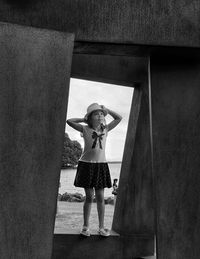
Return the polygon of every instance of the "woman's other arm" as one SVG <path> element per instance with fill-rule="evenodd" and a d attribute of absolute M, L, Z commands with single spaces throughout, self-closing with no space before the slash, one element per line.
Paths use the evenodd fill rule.
<path fill-rule="evenodd" d="M 85 119 L 83 118 L 72 118 L 70 119 L 69 119 L 66 121 L 68 125 L 75 129 L 76 130 L 80 132 L 83 132 L 83 125 L 79 123 L 85 122 Z"/>
<path fill-rule="evenodd" d="M 108 131 L 112 130 L 114 128 L 119 124 L 122 119 L 122 116 L 115 112 L 111 110 L 106 108 L 108 112 L 108 114 L 110 114 L 113 118 L 114 120 L 110 122 L 107 126 L 108 127 Z"/>

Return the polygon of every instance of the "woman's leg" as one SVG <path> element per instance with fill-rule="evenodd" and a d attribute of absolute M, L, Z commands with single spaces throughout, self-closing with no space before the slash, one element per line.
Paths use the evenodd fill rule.
<path fill-rule="evenodd" d="M 85 192 L 86 196 L 83 208 L 83 212 L 84 224 L 85 227 L 89 227 L 89 220 L 91 209 L 92 204 L 94 196 L 94 191 L 91 187 L 91 189 L 85 189 Z"/>
<path fill-rule="evenodd" d="M 104 219 L 105 209 L 104 194 L 104 189 L 97 189 L 99 190 L 95 190 L 96 201 L 97 203 L 97 207 L 99 222 L 99 227 L 100 229 L 104 228 Z"/>

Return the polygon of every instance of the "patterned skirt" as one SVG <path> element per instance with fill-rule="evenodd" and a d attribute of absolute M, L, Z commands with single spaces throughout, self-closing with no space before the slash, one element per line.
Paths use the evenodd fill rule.
<path fill-rule="evenodd" d="M 106 187 L 109 188 L 112 186 L 109 168 L 107 163 L 92 163 L 80 161 L 79 160 L 74 184 L 77 187 L 89 188 L 102 189 Z"/>

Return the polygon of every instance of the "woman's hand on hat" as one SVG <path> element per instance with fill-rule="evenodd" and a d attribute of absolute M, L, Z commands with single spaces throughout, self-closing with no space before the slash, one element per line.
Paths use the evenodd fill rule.
<path fill-rule="evenodd" d="M 108 110 L 104 105 L 100 105 L 102 109 L 108 112 Z"/>

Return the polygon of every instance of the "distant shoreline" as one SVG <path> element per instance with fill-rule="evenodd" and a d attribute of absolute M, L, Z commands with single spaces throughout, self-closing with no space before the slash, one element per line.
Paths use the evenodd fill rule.
<path fill-rule="evenodd" d="M 73 166 L 60 167 L 62 168 L 60 169 L 76 169 L 77 167 L 77 165 Z M 120 164 L 123 162 L 121 161 L 107 161 L 108 164 Z"/>
<path fill-rule="evenodd" d="M 107 161 L 107 163 L 114 164 L 122 163 L 122 161 Z"/>

